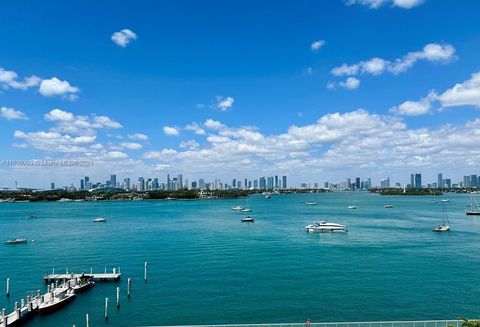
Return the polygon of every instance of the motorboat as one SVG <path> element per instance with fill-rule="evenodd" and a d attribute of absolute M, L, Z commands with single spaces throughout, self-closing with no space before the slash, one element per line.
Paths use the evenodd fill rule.
<path fill-rule="evenodd" d="M 238 205 L 233 207 L 232 206 L 231 210 L 238 211 L 244 210 L 245 208 L 245 207 Z"/>
<path fill-rule="evenodd" d="M 394 208 L 394 206 L 390 204 L 388 204 L 383 207 L 385 208 Z"/>
<path fill-rule="evenodd" d="M 74 200 L 67 198 L 62 198 L 58 200 L 56 201 L 58 202 L 73 202 Z"/>
<path fill-rule="evenodd" d="M 106 222 L 106 218 L 99 217 L 94 219 L 93 218 L 93 222 Z"/>
<path fill-rule="evenodd" d="M 266 199 L 271 199 L 271 195 L 268 194 L 266 195 L 265 196 Z"/>
<path fill-rule="evenodd" d="M 349 209 L 357 209 L 357 207 L 353 205 L 350 205 L 346 208 Z"/>
<path fill-rule="evenodd" d="M 57 289 L 50 293 L 50 298 L 46 301 L 42 303 L 38 306 L 38 309 L 41 314 L 50 313 L 56 311 L 70 302 L 75 298 L 75 291 L 70 288 L 60 288 L 62 289 Z"/>
<path fill-rule="evenodd" d="M 168 197 L 166 198 L 165 199 L 165 200 L 169 200 L 174 201 L 172 200 L 177 200 L 177 198 L 173 197 Z"/>
<path fill-rule="evenodd" d="M 448 202 L 451 200 L 447 199 L 442 199 L 441 202 Z"/>
<path fill-rule="evenodd" d="M 91 288 L 95 285 L 95 282 L 91 279 L 81 278 L 77 280 L 70 280 L 70 288 L 74 290 L 75 293 L 80 293 L 85 291 Z"/>
<path fill-rule="evenodd" d="M 253 218 L 249 216 L 243 218 L 242 217 L 241 222 L 252 222 L 252 223 L 254 222 L 254 218 Z"/>
<path fill-rule="evenodd" d="M 33 215 L 29 215 L 28 217 L 27 215 L 27 219 L 37 219 L 37 216 Z"/>
<path fill-rule="evenodd" d="M 330 232 L 348 232 L 348 228 L 344 225 L 339 224 L 335 223 L 329 223 L 325 221 L 316 221 L 312 224 L 308 224 L 310 225 L 305 226 L 306 231 L 309 232 L 317 232 L 321 233 Z"/>
<path fill-rule="evenodd" d="M 311 201 L 313 202 L 306 202 L 306 205 L 317 205 L 317 202 Z"/>
<path fill-rule="evenodd" d="M 3 243 L 6 244 L 24 244 L 28 242 L 28 240 L 27 239 L 23 239 L 17 238 L 18 239 L 7 240 Z"/>
<path fill-rule="evenodd" d="M 248 208 L 244 208 L 244 209 L 239 210 L 242 212 L 251 212 L 252 210 Z"/>

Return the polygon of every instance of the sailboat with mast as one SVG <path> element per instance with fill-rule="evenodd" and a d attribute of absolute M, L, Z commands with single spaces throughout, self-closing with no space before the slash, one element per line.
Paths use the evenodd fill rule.
<path fill-rule="evenodd" d="M 445 204 L 442 205 L 443 209 L 443 223 L 440 225 L 436 226 L 433 230 L 435 232 L 448 232 L 450 229 L 450 224 L 447 213 L 446 212 Z"/>
<path fill-rule="evenodd" d="M 475 199 L 475 195 L 472 193 L 470 193 L 470 200 L 471 202 L 470 207 L 471 208 L 466 210 L 466 215 L 480 215 L 480 208 L 476 198 Z"/>

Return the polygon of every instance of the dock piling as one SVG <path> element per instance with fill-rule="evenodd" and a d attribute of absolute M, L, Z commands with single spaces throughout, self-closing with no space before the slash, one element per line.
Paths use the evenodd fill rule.
<path fill-rule="evenodd" d="M 130 297 L 131 283 L 131 278 L 128 278 L 127 287 L 127 295 L 128 299 Z"/>
<path fill-rule="evenodd" d="M 144 281 L 147 282 L 147 263 L 145 260 L 144 267 Z"/>
<path fill-rule="evenodd" d="M 6 281 L 6 296 L 9 297 L 10 295 L 10 278 L 7 278 Z"/>
<path fill-rule="evenodd" d="M 120 307 L 120 289 L 118 286 L 116 289 L 116 301 L 117 311 Z"/>
<path fill-rule="evenodd" d="M 105 298 L 105 303 L 104 316 L 105 320 L 108 320 L 108 298 L 109 297 Z"/>

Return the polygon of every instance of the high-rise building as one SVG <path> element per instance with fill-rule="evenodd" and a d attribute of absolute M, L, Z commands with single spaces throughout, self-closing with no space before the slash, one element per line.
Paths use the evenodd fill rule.
<path fill-rule="evenodd" d="M 254 189 L 258 189 L 259 188 L 259 184 L 257 179 L 256 178 L 253 182 L 253 187 Z"/>
<path fill-rule="evenodd" d="M 410 188 L 414 188 L 415 186 L 415 174 L 411 174 L 410 177 Z"/>
<path fill-rule="evenodd" d="M 232 187 L 235 188 L 236 188 L 237 182 L 236 184 L 236 179 L 233 179 L 232 182 Z"/>
<path fill-rule="evenodd" d="M 465 187 L 471 187 L 471 180 L 470 176 L 464 176 L 464 180 L 463 185 Z"/>
<path fill-rule="evenodd" d="M 53 190 L 55 189 L 55 183 L 52 182 L 50 186 L 50 189 Z"/>
<path fill-rule="evenodd" d="M 89 178 L 90 177 L 86 176 L 84 178 L 84 186 L 86 190 L 89 190 L 91 188 L 91 184 L 89 180 Z"/>
<path fill-rule="evenodd" d="M 274 177 L 267 177 L 267 189 L 273 189 L 274 187 Z"/>
<path fill-rule="evenodd" d="M 287 176 L 283 176 L 282 179 L 282 185 L 283 189 L 287 189 Z"/>
<path fill-rule="evenodd" d="M 351 189 L 352 188 L 351 179 L 352 178 L 347 178 L 347 184 L 346 184 L 348 189 Z"/>
<path fill-rule="evenodd" d="M 381 180 L 381 188 L 384 189 L 390 188 L 390 178 L 388 177 L 387 179 Z"/>
<path fill-rule="evenodd" d="M 471 187 L 475 188 L 479 187 L 479 179 L 477 175 L 471 175 L 470 177 Z"/>
<path fill-rule="evenodd" d="M 117 187 L 116 176 L 117 175 L 113 174 L 111 175 L 110 176 L 110 186 L 114 188 Z"/>
<path fill-rule="evenodd" d="M 276 189 L 280 188 L 279 187 L 279 182 L 278 175 L 275 175 L 274 179 L 275 177 L 275 184 L 274 184 Z"/>
<path fill-rule="evenodd" d="M 451 179 L 444 179 L 443 182 L 444 187 L 449 188 L 453 187 L 452 186 Z"/>
<path fill-rule="evenodd" d="M 422 188 L 422 178 L 420 173 L 416 173 L 414 177 L 415 178 L 414 183 L 414 187 L 418 189 Z"/>
<path fill-rule="evenodd" d="M 246 177 L 244 180 L 244 189 L 247 189 L 248 187 L 248 182 Z"/>
<path fill-rule="evenodd" d="M 443 175 L 442 173 L 438 173 L 437 178 L 437 186 L 438 188 L 442 188 L 444 187 L 443 184 Z"/>
<path fill-rule="evenodd" d="M 85 190 L 84 180 L 82 178 L 80 181 L 80 190 Z"/>
<path fill-rule="evenodd" d="M 182 174 L 178 174 L 177 176 L 176 183 L 176 190 L 180 190 L 183 189 L 183 178 Z"/>
<path fill-rule="evenodd" d="M 359 190 L 361 189 L 361 185 L 359 184 L 361 184 L 360 179 L 358 176 L 355 180 L 355 190 Z"/>
<path fill-rule="evenodd" d="M 191 186 L 192 189 L 197 189 L 197 182 L 196 181 L 192 181 Z"/>
<path fill-rule="evenodd" d="M 259 180 L 259 188 L 262 189 L 266 189 L 266 181 L 265 177 L 260 177 Z"/>
<path fill-rule="evenodd" d="M 199 179 L 198 184 L 199 189 L 205 189 L 205 183 L 204 179 Z"/>
<path fill-rule="evenodd" d="M 144 191 L 145 189 L 145 181 L 143 177 L 139 177 L 138 180 L 138 185 L 137 190 L 140 191 Z"/>
<path fill-rule="evenodd" d="M 125 178 L 123 184 L 123 188 L 128 190 L 129 188 L 130 190 L 130 178 Z"/>

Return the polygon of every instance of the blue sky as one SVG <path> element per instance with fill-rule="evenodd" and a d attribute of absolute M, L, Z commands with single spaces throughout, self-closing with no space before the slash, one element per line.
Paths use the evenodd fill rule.
<path fill-rule="evenodd" d="M 93 168 L 19 168 L 0 166 L 0 185 L 29 184 L 44 188 L 52 181 L 62 184 L 70 184 L 86 174 L 103 181 L 111 172 L 123 177 L 163 177 L 168 173 L 181 173 L 191 180 L 199 178 L 254 178 L 262 175 L 287 174 L 292 182 L 309 181 L 340 181 L 349 176 L 373 177 L 374 182 L 389 176 L 395 181 L 408 182 L 409 172 L 422 172 L 431 182 L 440 171 L 457 181 L 464 174 L 480 173 L 480 138 L 478 134 L 480 98 L 480 50 L 479 3 L 474 1 L 394 0 L 266 1 L 73 1 L 66 4 L 61 1 L 36 2 L 6 0 L 0 7 L 0 159 L 90 159 L 96 161 Z M 127 44 L 117 44 L 111 38 L 116 31 L 132 37 Z M 350 72 L 333 70 L 344 65 Z M 143 133 L 143 140 L 131 135 Z"/>

